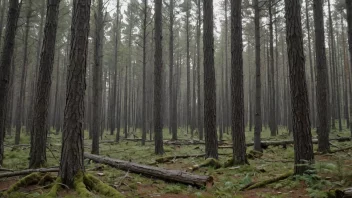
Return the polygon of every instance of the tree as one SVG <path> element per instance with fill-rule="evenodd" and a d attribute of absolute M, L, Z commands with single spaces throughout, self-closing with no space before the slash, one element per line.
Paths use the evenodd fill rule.
<path fill-rule="evenodd" d="M 117 116 L 116 108 L 118 104 L 117 103 L 117 83 L 118 73 L 117 69 L 118 65 L 118 61 L 117 57 L 118 51 L 118 46 L 119 42 L 118 37 L 119 25 L 120 5 L 120 0 L 117 0 L 116 5 L 116 17 L 114 25 L 114 67 L 112 91 L 111 103 L 110 110 L 110 135 L 114 135 L 115 125 L 116 120 Z M 119 131 L 117 131 L 118 135 L 116 135 L 116 138 L 119 138 Z M 119 140 L 120 139 L 116 139 L 118 143 Z"/>
<path fill-rule="evenodd" d="M 244 111 L 244 102 L 243 67 L 243 60 L 242 53 L 243 49 L 242 38 L 242 23 L 241 6 L 242 0 L 232 0 L 231 5 L 231 83 L 232 123 L 232 130 L 233 152 L 233 159 L 234 165 L 244 164 L 247 163 L 246 154 L 245 132 Z"/>
<path fill-rule="evenodd" d="M 316 52 L 317 84 L 317 101 L 318 125 L 317 131 L 318 135 L 318 151 L 323 152 L 329 152 L 330 148 L 329 137 L 329 132 L 328 101 L 328 75 L 326 59 L 325 44 L 324 22 L 323 13 L 323 0 L 314 0 L 313 5 L 314 12 L 315 34 L 315 48 Z"/>
<path fill-rule="evenodd" d="M 305 8 L 306 14 L 306 22 L 308 45 L 308 51 L 310 71 L 310 75 L 311 91 L 311 115 L 312 125 L 314 128 L 316 120 L 316 116 L 315 105 L 316 107 L 315 100 L 315 76 L 313 70 L 312 50 L 311 45 L 311 35 L 310 24 L 308 6 L 309 8 L 308 0 L 306 0 L 306 10 Z"/>
<path fill-rule="evenodd" d="M 155 33 L 154 38 L 155 42 L 154 67 L 155 67 L 154 72 L 154 122 L 155 144 L 155 154 L 162 155 L 164 152 L 163 144 L 162 121 L 162 84 L 163 82 L 162 77 L 163 73 L 162 52 L 162 0 L 155 0 Z"/>
<path fill-rule="evenodd" d="M 186 109 L 187 113 L 186 120 L 186 128 L 188 134 L 189 125 L 193 123 L 189 122 L 192 120 L 191 115 L 191 103 L 190 98 L 191 94 L 190 87 L 190 11 L 191 9 L 190 2 L 191 4 L 190 0 L 186 0 L 184 1 L 186 13 L 186 24 L 185 22 L 186 30 L 186 47 L 187 75 L 187 81 L 186 100 Z M 191 138 L 193 138 L 193 128 L 191 125 Z"/>
<path fill-rule="evenodd" d="M 5 126 L 7 110 L 6 103 L 7 105 L 7 99 L 8 91 L 9 87 L 10 77 L 11 62 L 14 50 L 16 30 L 17 30 L 17 24 L 19 16 L 20 10 L 20 6 L 18 0 L 10 0 L 9 5 L 6 28 L 5 36 L 0 62 L 0 165 L 2 165 L 4 157 L 4 148 Z"/>
<path fill-rule="evenodd" d="M 349 52 L 351 58 L 352 56 L 352 1 L 348 0 L 346 0 L 347 19 L 348 25 L 348 36 Z M 351 72 L 352 70 L 352 60 L 350 57 L 350 62 Z M 350 128 L 351 138 L 352 136 L 352 127 L 350 127 Z M 351 112 L 352 114 L 352 110 L 351 108 Z M 351 100 L 352 102 L 352 99 L 350 99 Z M 352 123 L 351 121 L 350 123 Z"/>
<path fill-rule="evenodd" d="M 33 123 L 31 131 L 32 138 L 31 139 L 31 147 L 29 167 L 32 168 L 39 168 L 45 165 L 46 161 L 46 149 L 47 135 L 49 129 L 47 125 L 48 117 L 48 113 L 50 94 L 50 90 L 52 82 L 51 79 L 53 68 L 55 52 L 56 35 L 58 23 L 59 6 L 60 0 L 49 0 L 47 4 L 47 9 L 46 22 L 44 32 L 43 48 L 42 49 L 40 62 L 38 79 L 36 85 L 37 89 L 36 93 L 33 116 Z"/>
<path fill-rule="evenodd" d="M 254 142 L 254 150 L 258 151 L 262 151 L 261 144 L 262 119 L 261 104 L 261 70 L 260 49 L 260 11 L 259 4 L 258 0 L 254 0 L 254 4 L 255 16 L 254 20 L 255 26 L 255 43 L 256 71 L 256 82 L 255 103 L 255 121 Z"/>
<path fill-rule="evenodd" d="M 92 137 L 93 135 L 92 142 L 92 154 L 99 154 L 99 135 L 102 133 L 101 128 L 101 122 L 102 113 L 101 115 L 102 103 L 102 83 L 103 69 L 102 60 L 103 52 L 102 54 L 103 46 L 104 30 L 103 7 L 103 0 L 97 0 L 97 9 L 94 14 L 95 18 L 95 22 L 94 55 L 93 78 L 93 96 L 92 100 L 93 108 L 92 112 L 94 117 L 92 125 Z"/>
<path fill-rule="evenodd" d="M 276 114 L 276 107 L 275 82 L 274 77 L 275 73 L 274 66 L 275 62 L 274 61 L 274 48 L 273 43 L 274 45 L 273 32 L 273 22 L 274 24 L 273 18 L 272 7 L 274 6 L 273 4 L 273 0 L 269 0 L 268 8 L 269 12 L 269 26 L 270 54 L 270 71 L 268 71 L 269 75 L 269 89 L 270 97 L 269 95 L 270 101 L 270 117 L 269 124 L 271 132 L 271 136 L 275 136 L 277 131 Z"/>
<path fill-rule="evenodd" d="M 175 18 L 174 13 L 174 0 L 170 0 L 169 7 L 170 20 L 169 31 L 169 83 L 169 115 L 170 127 L 172 135 L 172 140 L 177 140 L 177 97 L 176 93 L 174 89 L 174 77 L 173 79 L 174 73 L 174 22 Z"/>
<path fill-rule="evenodd" d="M 202 106 L 201 89 L 201 85 L 200 81 L 201 77 L 200 72 L 201 67 L 200 66 L 201 62 L 200 45 L 200 38 L 201 30 L 200 32 L 201 26 L 201 0 L 197 0 L 197 11 L 198 9 L 197 18 L 197 36 L 196 40 L 197 44 L 197 84 L 198 90 L 197 88 L 198 108 L 198 125 L 199 139 L 202 140 L 204 135 L 203 132 L 202 112 Z M 176 93 L 175 95 L 175 99 L 177 97 Z"/>
<path fill-rule="evenodd" d="M 15 140 L 15 145 L 19 144 L 20 140 L 20 136 L 22 127 L 23 113 L 25 94 L 26 79 L 26 75 L 28 67 L 28 44 L 29 32 L 31 27 L 30 23 L 30 19 L 32 14 L 32 0 L 28 1 L 26 16 L 26 20 L 25 24 L 26 24 L 24 36 L 23 60 L 21 72 L 20 85 L 19 95 L 17 100 L 17 104 L 15 114 L 16 129 Z"/>
<path fill-rule="evenodd" d="M 294 174 L 302 174 L 309 168 L 309 164 L 314 163 L 314 157 L 309 115 L 309 107 L 307 87 L 305 76 L 305 62 L 303 46 L 303 38 L 301 18 L 301 5 L 299 1 L 293 0 L 285 0 L 286 24 L 286 36 L 288 55 L 290 82 L 292 112 L 294 145 L 295 159 L 295 163 Z"/>
<path fill-rule="evenodd" d="M 119 38 L 118 34 L 119 28 L 119 24 L 120 6 L 120 2 L 121 1 L 117 0 L 116 11 L 117 9 L 116 16 L 114 27 L 114 66 L 113 91 L 112 102 L 110 112 L 111 121 L 110 130 L 110 134 L 113 135 L 115 128 L 117 128 L 116 137 L 116 142 L 118 142 L 120 133 L 119 128 L 115 127 L 115 122 L 117 126 L 118 125 L 120 125 L 116 123 L 120 121 L 118 117 L 118 112 L 114 111 L 118 109 L 117 94 L 118 90 L 117 91 L 118 71 L 118 50 Z"/>
<path fill-rule="evenodd" d="M 87 61 L 89 26 L 90 12 L 90 0 L 73 0 L 73 7 L 72 21 L 71 34 L 71 43 L 70 60 L 68 68 L 66 100 L 66 105 L 64 115 L 64 123 L 60 165 L 59 176 L 64 184 L 73 187 L 74 180 L 76 176 L 84 171 L 83 152 L 84 149 L 83 144 L 83 131 L 84 109 L 84 99 L 86 86 L 86 82 L 85 78 Z"/>
<path fill-rule="evenodd" d="M 214 62 L 214 38 L 213 31 L 214 27 L 213 14 L 213 0 L 203 0 L 203 10 L 204 22 L 203 26 L 204 28 L 203 43 L 204 59 L 204 87 L 207 87 L 204 90 L 204 117 L 205 139 L 205 146 L 206 158 L 218 158 L 218 144 L 216 124 L 216 84 Z"/>

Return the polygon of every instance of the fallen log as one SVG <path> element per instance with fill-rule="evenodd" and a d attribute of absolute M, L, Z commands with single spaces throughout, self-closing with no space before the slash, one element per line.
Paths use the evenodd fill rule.
<path fill-rule="evenodd" d="M 42 173 L 55 172 L 59 172 L 59 168 L 55 167 L 56 168 L 45 168 L 33 169 L 29 169 L 17 171 L 5 173 L 0 174 L 0 178 L 14 177 L 15 176 L 28 175 L 32 173 Z"/>
<path fill-rule="evenodd" d="M 213 178 L 210 176 L 195 175 L 187 172 L 176 170 L 170 170 L 151 166 L 143 165 L 131 162 L 110 158 L 91 154 L 87 153 L 84 153 L 84 157 L 93 161 L 100 163 L 105 164 L 118 169 L 148 176 L 158 178 L 163 180 L 177 182 L 192 185 L 199 187 L 207 186 L 213 184 Z"/>
<path fill-rule="evenodd" d="M 327 192 L 328 196 L 328 197 L 339 198 L 352 198 L 352 187 L 348 187 L 350 188 L 342 189 L 332 189 L 328 191 L 330 192 Z"/>
<path fill-rule="evenodd" d="M 242 190 L 249 190 L 262 187 L 266 185 L 271 184 L 278 181 L 283 180 L 293 175 L 293 172 L 288 172 L 288 173 L 281 175 L 277 177 L 271 178 L 267 180 L 262 181 L 254 183 L 241 189 Z"/>
<path fill-rule="evenodd" d="M 336 190 L 335 193 L 336 198 L 352 198 L 352 187 L 349 188 L 348 188 L 341 190 Z"/>
<path fill-rule="evenodd" d="M 204 154 L 197 154 L 195 155 L 184 155 L 170 156 L 162 157 L 155 160 L 155 161 L 159 163 L 163 163 L 168 162 L 172 160 L 177 159 L 192 158 L 203 157 L 206 155 Z"/>
<path fill-rule="evenodd" d="M 281 141 L 262 141 L 261 143 L 261 147 L 263 148 L 267 148 L 269 146 L 285 146 L 289 144 L 294 144 L 294 141 L 292 140 L 285 140 Z M 351 141 L 351 138 L 349 137 L 342 137 L 338 138 L 331 138 L 330 141 L 336 141 L 340 142 Z M 232 148 L 232 145 L 228 145 L 224 146 L 219 146 L 220 149 L 231 148 Z M 317 144 L 318 143 L 318 139 L 313 139 L 312 142 L 313 144 Z M 252 141 L 251 143 L 247 143 L 246 146 L 253 146 L 254 144 Z"/>

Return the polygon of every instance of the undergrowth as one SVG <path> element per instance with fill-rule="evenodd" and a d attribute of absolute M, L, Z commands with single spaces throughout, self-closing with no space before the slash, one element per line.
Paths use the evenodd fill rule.
<path fill-rule="evenodd" d="M 292 145 L 288 145 L 286 149 L 279 147 L 270 147 L 264 150 L 264 155 L 260 158 L 249 161 L 250 165 L 216 169 L 211 167 L 203 167 L 192 173 L 203 175 L 212 175 L 215 182 L 213 188 L 197 188 L 187 185 L 167 182 L 154 178 L 149 178 L 144 176 L 115 169 L 105 165 L 98 164 L 85 160 L 86 169 L 88 173 L 97 177 L 103 182 L 116 189 L 127 197 L 146 197 L 151 194 L 157 196 L 166 195 L 187 195 L 198 197 L 241 197 L 248 194 L 254 197 L 289 197 L 293 194 L 302 193 L 311 197 L 327 197 L 326 193 L 329 189 L 346 187 L 352 185 L 352 169 L 351 150 L 334 154 L 317 156 L 314 167 L 317 173 L 313 174 L 291 177 L 287 179 L 270 184 L 262 188 L 246 191 L 240 190 L 251 183 L 269 179 L 288 172 L 293 169 L 293 162 L 294 154 Z M 161 157 L 154 154 L 153 142 L 147 142 L 145 146 L 141 146 L 140 142 L 124 141 L 117 143 L 100 143 L 100 155 L 143 164 L 152 164 L 156 166 L 171 169 L 187 170 L 191 167 L 204 161 L 203 157 L 195 157 L 183 159 L 176 159 L 170 162 L 155 164 L 155 159 Z M 29 145 L 16 148 L 5 146 L 4 168 L 19 170 L 28 168 Z M 53 130 L 48 138 L 50 151 L 47 150 L 47 167 L 58 166 L 60 157 L 61 145 L 61 136 L 53 135 Z M 166 156 L 183 155 L 195 155 L 204 153 L 205 149 L 204 145 L 171 146 L 165 145 Z M 36 190 L 21 189 L 11 194 L 11 197 L 42 197 L 50 191 L 47 189 L 41 188 Z M 284 128 L 280 128 L 279 136 L 271 137 L 268 129 L 263 128 L 262 138 L 269 140 L 280 140 L 292 138 Z M 222 165 L 231 155 L 232 149 L 219 149 L 219 161 Z M 186 134 L 184 129 L 179 129 L 179 137 L 186 140 L 191 138 L 190 134 Z M 330 136 L 349 136 L 349 129 L 342 132 L 332 132 Z M 348 146 L 351 142 L 333 142 L 334 145 L 343 148 Z M 21 144 L 29 144 L 29 136 L 22 133 Z M 246 141 L 250 143 L 253 139 L 253 132 L 246 132 Z M 85 139 L 85 151 L 90 152 L 91 140 Z M 103 136 L 103 140 L 114 140 L 116 136 L 110 136 L 107 131 Z M 12 146 L 14 137 L 6 137 L 5 144 Z M 164 139 L 170 139 L 171 135 L 166 128 L 164 135 Z M 225 133 L 223 140 L 230 142 L 231 136 Z M 67 192 L 64 197 L 77 197 L 77 195 Z M 137 137 L 141 138 L 139 128 L 137 130 Z M 0 184 L 7 181 L 0 178 Z M 248 153 L 253 148 L 247 148 Z M 87 131 L 84 137 L 88 137 Z M 315 131 L 312 135 L 316 137 Z"/>

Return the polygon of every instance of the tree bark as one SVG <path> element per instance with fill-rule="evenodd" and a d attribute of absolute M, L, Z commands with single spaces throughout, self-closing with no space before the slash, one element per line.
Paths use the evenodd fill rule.
<path fill-rule="evenodd" d="M 256 83 L 255 104 L 255 123 L 254 140 L 255 144 L 254 146 L 254 150 L 258 151 L 262 151 L 260 144 L 261 140 L 262 123 L 261 100 L 261 70 L 260 49 L 260 15 L 259 4 L 258 0 L 254 0 L 255 18 L 254 17 L 255 29 L 255 42 L 256 70 Z"/>
<path fill-rule="evenodd" d="M 10 0 L 8 13 L 4 43 L 1 56 L 0 63 L 0 165 L 2 165 L 4 157 L 4 148 L 5 126 L 7 110 L 6 106 L 10 79 L 11 62 L 14 50 L 16 30 L 17 30 L 17 23 L 19 16 L 20 8 L 18 0 Z"/>
<path fill-rule="evenodd" d="M 94 116 L 92 126 L 92 154 L 99 154 L 99 137 L 102 132 L 101 128 L 102 124 L 102 107 L 103 109 L 102 102 L 102 87 L 103 89 L 102 82 L 103 70 L 102 59 L 103 53 L 102 55 L 104 31 L 103 10 L 103 4 L 102 0 L 97 0 L 97 9 L 94 14 L 95 16 L 95 32 L 94 55 L 93 78 L 93 94 L 92 103 L 93 107 L 92 112 Z"/>
<path fill-rule="evenodd" d="M 31 139 L 31 148 L 30 157 L 29 168 L 39 168 L 45 165 L 46 161 L 46 146 L 48 130 L 48 115 L 50 94 L 50 90 L 52 82 L 51 79 L 53 68 L 55 52 L 56 37 L 58 22 L 59 6 L 60 0 L 48 0 L 47 7 L 46 23 L 45 27 L 44 32 L 43 48 L 42 48 L 38 79 L 36 85 L 37 88 L 34 107 L 33 120 L 33 125 L 31 131 L 32 138 Z"/>
<path fill-rule="evenodd" d="M 68 70 L 67 84 L 66 103 L 64 118 L 63 143 L 61 153 L 61 158 L 59 176 L 64 184 L 73 187 L 73 184 L 75 176 L 84 170 L 83 145 L 83 131 L 84 109 L 84 100 L 86 85 L 86 81 L 85 79 L 87 60 L 86 60 L 88 49 L 89 21 L 90 17 L 90 0 L 75 0 L 73 3 L 73 8 L 71 34 L 72 38 L 71 39 L 70 62 Z"/>
<path fill-rule="evenodd" d="M 314 157 L 309 115 L 309 107 L 307 87 L 305 76 L 305 62 L 303 44 L 303 38 L 301 18 L 301 5 L 299 1 L 293 0 L 285 0 L 286 22 L 286 30 L 287 38 L 286 36 L 288 54 L 290 78 L 291 98 L 292 109 L 293 127 L 293 135 L 295 143 L 294 145 L 295 157 L 295 163 L 294 174 L 302 174 L 309 168 L 309 164 L 314 163 Z"/>
<path fill-rule="evenodd" d="M 348 36 L 349 54 L 351 58 L 352 56 L 352 1 L 348 0 L 346 0 L 347 19 L 348 25 Z M 352 70 L 352 60 L 350 57 L 350 62 L 351 72 Z M 351 138 L 352 136 L 352 127 L 350 127 L 350 128 Z M 352 102 L 352 97 L 351 95 L 350 100 L 351 106 Z M 351 107 L 350 111 L 351 115 L 352 113 L 352 109 Z M 352 117 L 352 116 L 350 117 L 351 119 Z M 350 123 L 352 123 L 351 121 Z"/>
<path fill-rule="evenodd" d="M 154 121 L 155 145 L 155 154 L 161 155 L 164 153 L 163 142 L 163 135 L 162 128 L 163 130 L 162 121 L 162 89 L 163 78 L 162 77 L 163 73 L 162 50 L 162 0 L 155 0 L 155 33 L 154 37 L 155 41 L 155 50 L 154 59 L 155 63 L 154 76 Z"/>
<path fill-rule="evenodd" d="M 317 100 L 318 126 L 317 130 L 319 142 L 318 151 L 323 152 L 327 152 L 330 150 L 329 139 L 329 127 L 328 122 L 329 124 L 328 109 L 328 75 L 326 59 L 325 44 L 324 28 L 323 9 L 323 0 L 314 0 L 313 6 L 314 12 L 315 34 L 315 39 L 316 57 L 317 79 Z"/>
<path fill-rule="evenodd" d="M 269 27 L 270 47 L 270 61 L 269 59 L 270 65 L 270 71 L 268 71 L 269 75 L 269 79 L 270 99 L 270 114 L 269 119 L 270 124 L 269 125 L 271 133 L 271 136 L 276 136 L 277 129 L 276 114 L 276 107 L 275 82 L 274 78 L 275 76 L 274 63 L 275 65 L 274 58 L 274 49 L 273 22 L 274 24 L 273 18 L 272 7 L 274 6 L 273 4 L 273 0 L 269 0 L 269 6 L 268 4 L 269 10 Z"/>
<path fill-rule="evenodd" d="M 242 53 L 243 49 L 242 36 L 242 23 L 241 6 L 242 0 L 232 0 L 231 5 L 231 70 L 231 83 L 232 123 L 232 130 L 233 152 L 233 157 L 234 165 L 244 164 L 247 163 L 246 155 L 245 134 L 244 111 L 244 96 L 243 73 L 243 60 Z"/>
<path fill-rule="evenodd" d="M 204 59 L 204 87 L 206 87 L 204 94 L 204 116 L 205 140 L 206 144 L 205 146 L 206 158 L 213 158 L 218 159 L 218 148 L 216 121 L 216 84 L 214 62 L 214 40 L 213 31 L 214 27 L 213 14 L 213 0 L 203 0 L 203 4 L 204 22 L 203 27 L 204 33 L 203 37 Z"/>
<path fill-rule="evenodd" d="M 202 140 L 204 135 L 203 133 L 202 108 L 201 88 L 201 82 L 200 84 L 201 75 L 200 68 L 201 70 L 200 64 L 201 60 L 200 47 L 200 37 L 201 31 L 200 33 L 201 21 L 201 0 L 198 0 L 197 3 L 197 11 L 198 9 L 197 18 L 197 36 L 196 40 L 197 44 L 197 82 L 198 90 L 197 88 L 198 107 L 198 125 L 199 139 Z M 177 98 L 177 94 L 175 94 L 176 99 Z"/>

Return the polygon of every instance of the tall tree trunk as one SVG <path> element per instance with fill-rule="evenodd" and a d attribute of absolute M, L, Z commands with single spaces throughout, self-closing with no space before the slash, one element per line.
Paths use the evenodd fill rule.
<path fill-rule="evenodd" d="M 29 98 L 29 102 L 27 120 L 28 126 L 26 126 L 30 129 L 32 128 L 33 120 L 33 110 L 34 112 L 33 106 L 35 102 L 35 96 L 36 88 L 35 86 L 37 81 L 37 77 L 39 72 L 39 66 L 40 62 L 42 45 L 43 41 L 43 37 L 44 31 L 43 32 L 44 26 L 45 20 L 44 20 L 46 12 L 45 5 L 46 5 L 45 1 L 47 0 L 41 0 L 40 13 L 39 11 L 40 19 L 38 31 L 37 45 L 36 56 L 36 63 L 34 66 L 33 72 L 30 84 L 30 88 L 28 98 Z"/>
<path fill-rule="evenodd" d="M 48 130 L 48 114 L 50 94 L 50 90 L 52 82 L 51 79 L 54 61 L 55 51 L 56 36 L 58 23 L 59 5 L 60 0 L 49 0 L 47 4 L 47 8 L 46 23 L 44 31 L 44 37 L 40 63 L 39 69 L 39 73 L 36 88 L 37 86 L 35 105 L 34 103 L 33 125 L 31 130 L 31 134 L 34 138 L 31 138 L 31 148 L 30 157 L 29 168 L 39 168 L 45 165 L 46 161 L 46 146 Z M 59 83 L 57 80 L 57 84 Z M 59 61 L 58 66 L 59 68 Z"/>
<path fill-rule="evenodd" d="M 349 82 L 350 80 L 350 74 L 348 64 L 348 59 L 346 55 L 346 47 L 345 30 L 343 18 L 342 13 L 340 19 L 341 20 L 340 24 L 342 29 L 341 33 L 342 35 L 342 39 L 343 47 L 342 51 L 343 55 L 343 62 L 344 80 L 344 116 L 346 120 L 346 124 L 347 128 L 350 128 L 350 124 L 349 105 L 348 98 L 351 97 L 352 97 L 351 93 L 349 92 L 351 85 Z"/>
<path fill-rule="evenodd" d="M 112 97 L 110 113 L 111 118 L 110 129 L 110 135 L 113 135 L 117 124 L 118 115 L 117 110 L 118 106 L 117 101 L 117 89 L 118 71 L 118 46 L 119 38 L 118 34 L 119 28 L 119 24 L 120 6 L 120 2 L 121 1 L 117 0 L 117 4 L 116 8 L 117 12 L 114 27 L 114 65 L 113 82 Z"/>
<path fill-rule="evenodd" d="M 190 21 L 189 23 L 190 17 L 190 9 L 191 9 L 189 0 L 185 0 L 186 2 L 186 58 L 187 70 L 187 74 L 186 101 L 186 113 L 187 111 L 186 118 L 186 130 L 188 135 L 189 125 L 191 124 L 190 119 L 191 121 L 191 103 L 190 98 L 191 94 L 190 87 L 190 29 Z M 192 127 L 191 128 L 191 138 L 193 138 L 193 134 Z"/>
<path fill-rule="evenodd" d="M 9 136 L 12 136 L 12 125 L 13 111 L 13 107 L 14 103 L 13 100 L 15 93 L 15 89 L 14 91 L 15 85 L 15 74 L 16 68 L 15 66 L 16 52 L 12 55 L 11 68 L 10 78 L 8 95 L 7 104 L 7 108 L 6 127 L 5 131 L 6 130 Z"/>
<path fill-rule="evenodd" d="M 82 121 L 84 120 L 84 100 L 86 85 L 86 80 L 85 80 L 87 60 L 89 27 L 90 11 L 90 0 L 75 0 L 73 4 L 73 8 L 71 34 L 72 35 L 71 42 L 70 61 L 68 70 L 67 83 L 66 103 L 64 119 L 63 142 L 61 152 L 61 157 L 59 175 L 63 184 L 73 187 L 75 176 L 83 171 L 84 171 L 84 159 L 83 154 L 84 150 L 83 143 L 83 125 Z"/>
<path fill-rule="evenodd" d="M 198 9 L 197 18 L 197 36 L 196 40 L 197 44 L 197 84 L 198 90 L 197 88 L 198 107 L 198 123 L 199 139 L 202 140 L 204 135 L 203 132 L 202 111 L 203 107 L 202 109 L 201 87 L 201 82 L 200 84 L 201 75 L 200 68 L 201 70 L 200 63 L 201 59 L 200 48 L 200 37 L 201 31 L 200 33 L 201 21 L 201 0 L 198 0 L 197 3 L 197 11 Z M 175 94 L 175 98 L 177 98 L 177 94 Z"/>
<path fill-rule="evenodd" d="M 92 126 L 92 149 L 91 154 L 99 154 L 99 137 L 102 133 L 102 123 L 103 119 L 101 118 L 103 114 L 102 113 L 103 106 L 102 105 L 102 91 L 103 87 L 106 88 L 102 84 L 103 68 L 102 61 L 103 55 L 102 51 L 103 47 L 104 30 L 103 7 L 103 0 L 98 0 L 97 4 L 97 9 L 95 12 L 95 32 L 94 55 L 94 59 L 93 74 L 92 72 L 93 78 L 93 96 L 92 100 L 93 106 L 92 112 L 94 116 Z"/>
<path fill-rule="evenodd" d="M 295 163 L 294 174 L 302 174 L 309 168 L 309 164 L 314 162 L 314 157 L 312 139 L 309 115 L 309 107 L 307 87 L 305 76 L 305 66 L 303 42 L 303 38 L 301 18 L 301 5 L 299 1 L 293 0 L 285 0 L 286 22 L 287 45 L 289 65 L 291 95 L 293 126 L 293 130 L 295 158 Z"/>
<path fill-rule="evenodd" d="M 261 114 L 261 70 L 260 49 L 260 15 L 259 4 L 258 0 L 254 0 L 255 18 L 254 17 L 255 29 L 255 41 L 256 69 L 256 83 L 255 104 L 255 119 L 254 144 L 254 150 L 258 151 L 262 151 L 261 144 L 262 119 Z"/>
<path fill-rule="evenodd" d="M 348 25 L 348 36 L 349 52 L 351 58 L 352 56 L 352 1 L 348 0 L 346 0 L 347 19 Z M 350 62 L 351 72 L 352 70 L 352 60 L 350 57 Z M 350 100 L 350 107 L 351 105 L 352 106 L 352 97 L 351 95 Z M 352 127 L 350 127 L 350 128 L 351 138 L 352 136 Z M 350 111 L 351 115 L 352 113 L 352 107 L 351 108 Z M 351 87 L 351 82 L 350 85 Z M 350 123 L 352 123 L 351 121 Z M 351 78 L 350 79 L 351 81 Z M 352 116 L 351 117 L 352 119 Z"/>
<path fill-rule="evenodd" d="M 52 120 L 52 125 L 55 129 L 56 123 L 58 120 L 57 115 L 59 114 L 55 113 L 59 111 L 59 94 L 60 72 L 60 59 L 61 55 L 60 50 L 60 46 L 57 51 L 57 59 L 56 76 L 55 94 L 54 99 L 54 104 Z M 56 131 L 56 134 L 60 133 L 58 132 L 60 131 Z"/>
<path fill-rule="evenodd" d="M 243 60 L 242 53 L 243 49 L 242 38 L 242 25 L 241 4 L 242 0 L 232 0 L 231 7 L 231 58 L 231 82 L 232 122 L 232 130 L 233 152 L 233 159 L 234 165 L 244 164 L 247 163 L 246 154 L 245 129 L 244 116 L 244 95 L 243 72 Z"/>
<path fill-rule="evenodd" d="M 214 37 L 213 32 L 214 28 L 213 13 L 213 0 L 203 0 L 204 25 L 203 26 L 204 34 L 203 38 L 204 58 L 204 87 L 207 87 L 204 91 L 204 109 L 205 147 L 206 158 L 218 158 L 218 147 L 216 121 L 216 83 L 214 63 Z"/>
<path fill-rule="evenodd" d="M 28 42 L 30 27 L 30 19 L 32 12 L 32 0 L 28 0 L 28 6 L 26 16 L 26 20 L 25 24 L 26 24 L 24 36 L 24 42 L 23 57 L 23 61 L 21 73 L 20 84 L 19 96 L 17 102 L 17 104 L 15 114 L 16 129 L 15 140 L 15 145 L 19 144 L 20 140 L 20 136 L 22 127 L 22 122 L 24 111 L 24 105 L 25 95 L 26 77 L 28 65 Z"/>
<path fill-rule="evenodd" d="M 313 66 L 311 44 L 311 43 L 310 24 L 308 8 L 308 0 L 306 0 L 306 7 L 305 11 L 306 17 L 306 25 L 308 37 L 308 51 L 310 70 L 310 76 L 311 94 L 311 106 L 310 104 L 311 110 L 311 115 L 312 125 L 314 128 L 315 124 L 315 120 L 316 115 L 315 110 L 315 82 L 314 77 Z"/>
<path fill-rule="evenodd" d="M 2 165 L 4 157 L 4 144 L 5 130 L 5 126 L 7 111 L 7 106 L 6 108 L 8 91 L 9 87 L 10 77 L 11 59 L 13 55 L 15 42 L 15 38 L 17 27 L 17 23 L 19 16 L 20 10 L 20 6 L 17 0 L 10 0 L 8 13 L 7 16 L 7 20 L 5 36 L 0 62 L 0 165 Z"/>
<path fill-rule="evenodd" d="M 142 145 L 145 145 L 147 131 L 146 130 L 146 121 L 147 117 L 146 112 L 146 100 L 147 100 L 146 96 L 147 92 L 146 87 L 146 78 L 147 56 L 147 30 L 148 4 L 148 0 L 144 0 L 144 4 L 143 13 L 144 14 L 143 21 L 143 88 L 142 93 L 143 91 L 142 102 Z M 170 99 L 172 95 L 171 89 L 170 87 Z M 172 67 L 170 65 L 170 72 L 172 72 Z M 170 75 L 170 80 L 172 79 L 172 73 Z M 171 51 L 174 48 L 170 47 Z M 170 100 L 170 108 L 171 106 L 171 99 Z M 172 30 L 172 25 L 170 25 L 170 26 Z M 170 23 L 171 23 L 171 17 L 170 19 Z M 172 85 L 170 81 L 170 86 Z M 170 33 L 172 32 L 170 29 Z M 170 111 L 171 113 L 171 108 Z M 171 3 L 170 6 L 171 7 Z M 170 9 L 171 12 L 171 8 Z"/>
<path fill-rule="evenodd" d="M 275 66 L 274 59 L 274 45 L 273 26 L 273 22 L 274 24 L 273 18 L 272 7 L 274 6 L 273 4 L 273 0 L 269 0 L 269 6 L 268 4 L 269 10 L 269 23 L 270 51 L 270 71 L 268 71 L 270 80 L 269 78 L 270 96 L 270 119 L 270 124 L 269 124 L 271 132 L 271 136 L 276 136 L 277 129 L 276 114 L 276 106 L 275 81 L 274 79 L 275 75 L 274 64 Z"/>
<path fill-rule="evenodd" d="M 154 81 L 154 122 L 155 144 L 155 154 L 161 155 L 164 153 L 163 142 L 163 135 L 162 128 L 163 130 L 162 121 L 162 89 L 163 78 L 162 77 L 163 73 L 162 52 L 162 0 L 155 0 L 155 14 L 154 18 L 155 22 L 155 49 L 154 62 L 155 60 Z"/>
<path fill-rule="evenodd" d="M 323 0 L 314 0 L 313 6 L 314 12 L 315 34 L 315 39 L 316 57 L 317 79 L 317 101 L 318 125 L 317 130 L 319 142 L 318 143 L 318 151 L 323 152 L 327 152 L 330 150 L 329 135 L 329 127 L 328 122 L 329 124 L 328 111 L 328 79 L 326 58 L 325 47 L 324 27 L 323 10 Z"/>

